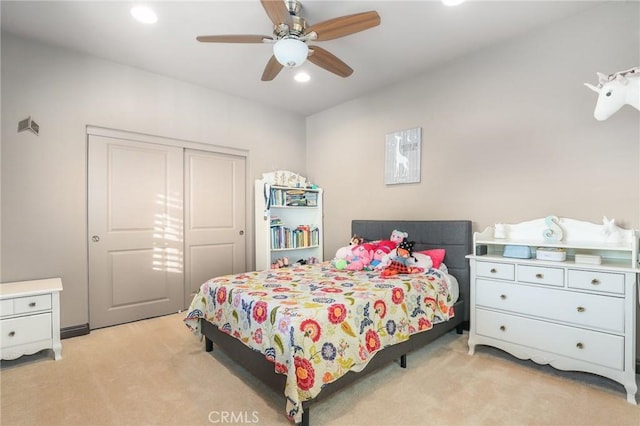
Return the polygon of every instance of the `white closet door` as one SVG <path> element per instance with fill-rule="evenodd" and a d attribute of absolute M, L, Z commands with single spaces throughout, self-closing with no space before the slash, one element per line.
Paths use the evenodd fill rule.
<path fill-rule="evenodd" d="M 202 283 L 213 277 L 246 271 L 246 157 L 188 149 L 185 153 L 185 302 L 188 307 L 194 294 Z"/>
<path fill-rule="evenodd" d="M 184 304 L 183 239 L 183 148 L 91 135 L 88 145 L 88 222 L 89 254 L 89 318 L 91 329 L 177 312 Z"/>

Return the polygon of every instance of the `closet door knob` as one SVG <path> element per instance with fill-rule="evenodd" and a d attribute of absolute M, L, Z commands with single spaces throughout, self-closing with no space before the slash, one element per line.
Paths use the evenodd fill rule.
<path fill-rule="evenodd" d="M 100 241 L 100 237 L 98 235 L 94 235 L 93 237 L 92 235 L 92 241 L 94 242 L 98 242 Z"/>
<path fill-rule="evenodd" d="M 240 236 L 244 235 L 244 231 L 242 230 L 240 230 L 239 233 Z"/>

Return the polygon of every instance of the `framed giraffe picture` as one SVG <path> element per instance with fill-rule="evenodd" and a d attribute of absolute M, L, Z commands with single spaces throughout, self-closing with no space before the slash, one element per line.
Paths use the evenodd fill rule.
<path fill-rule="evenodd" d="M 421 176 L 421 128 L 418 127 L 394 132 L 386 135 L 385 142 L 385 184 L 393 184 L 416 183 L 420 182 Z"/>

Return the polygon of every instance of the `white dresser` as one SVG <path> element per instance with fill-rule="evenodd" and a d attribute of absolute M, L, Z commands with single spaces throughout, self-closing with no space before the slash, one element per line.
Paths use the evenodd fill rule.
<path fill-rule="evenodd" d="M 44 349 L 52 349 L 55 360 L 61 359 L 60 322 L 60 310 L 59 295 L 62 290 L 62 283 L 60 278 L 47 279 L 0 284 L 0 358 L 6 360 L 15 359 L 23 355 L 33 354 Z"/>
<path fill-rule="evenodd" d="M 628 402 L 636 404 L 637 384 L 635 374 L 636 352 L 636 329 L 638 258 L 638 231 L 617 229 L 612 233 L 607 233 L 604 226 L 568 219 L 559 219 L 563 240 L 551 242 L 542 236 L 547 224 L 543 219 L 512 225 L 500 225 L 500 237 L 505 230 L 504 238 L 494 238 L 494 228 L 490 227 L 481 233 L 474 233 L 474 254 L 469 256 L 471 271 L 471 292 L 469 354 L 473 355 L 476 345 L 487 345 L 499 348 L 521 359 L 530 359 L 541 364 L 549 364 L 559 369 L 581 371 L 597 374 L 621 383 L 626 389 Z M 537 260 L 537 250 L 541 247 L 563 252 L 566 256 L 565 261 Z M 600 264 L 580 263 L 575 262 L 575 254 L 588 256 L 583 261 L 600 261 Z M 510 253 L 519 257 L 503 257 L 506 246 Z M 531 251 L 531 258 L 520 258 L 527 256 L 527 251 Z"/>

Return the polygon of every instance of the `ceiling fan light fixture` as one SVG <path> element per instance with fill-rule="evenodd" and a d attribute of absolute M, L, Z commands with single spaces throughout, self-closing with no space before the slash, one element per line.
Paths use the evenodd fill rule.
<path fill-rule="evenodd" d="M 304 83 L 310 81 L 311 78 L 310 75 L 305 72 L 298 72 L 294 77 L 294 78 L 297 82 Z"/>
<path fill-rule="evenodd" d="M 284 38 L 275 42 L 273 49 L 273 53 L 279 63 L 286 67 L 290 67 L 291 68 L 299 66 L 306 61 L 308 54 L 308 46 L 303 41 L 293 38 Z"/>
<path fill-rule="evenodd" d="M 442 0 L 442 3 L 447 6 L 455 6 L 459 5 L 465 1 L 466 0 Z"/>
<path fill-rule="evenodd" d="M 158 18 L 154 11 L 150 8 L 146 6 L 141 5 L 131 8 L 130 12 L 133 17 L 137 20 L 142 23 L 149 24 L 153 24 L 157 22 Z"/>

